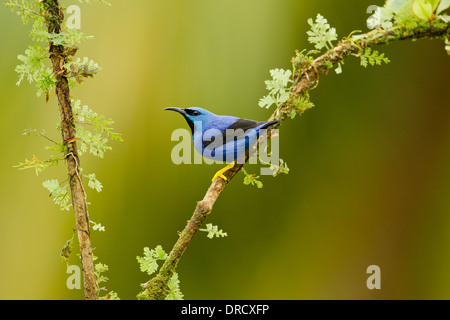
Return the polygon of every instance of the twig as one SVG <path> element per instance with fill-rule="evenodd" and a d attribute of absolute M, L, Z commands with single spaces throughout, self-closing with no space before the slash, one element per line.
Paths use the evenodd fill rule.
<path fill-rule="evenodd" d="M 357 53 L 363 48 L 389 43 L 400 40 L 441 37 L 450 34 L 450 23 L 439 21 L 434 21 L 427 25 L 422 25 L 413 29 L 402 26 L 386 30 L 379 29 L 360 35 L 348 37 L 322 55 L 315 59 L 293 84 L 288 102 L 281 105 L 268 120 L 280 119 L 285 120 L 289 113 L 290 108 L 301 98 L 310 91 L 321 75 L 329 69 L 330 63 L 334 65 L 344 60 L 347 56 Z M 193 215 L 179 237 L 168 257 L 156 276 L 143 285 L 143 290 L 137 298 L 154 300 L 164 299 L 167 294 L 167 284 L 175 271 L 179 260 L 197 231 L 201 228 L 203 223 L 211 212 L 215 202 L 227 184 L 223 179 L 217 178 L 211 184 L 202 201 L 198 202 Z M 238 165 L 224 173 L 229 183 L 244 165 Z"/>

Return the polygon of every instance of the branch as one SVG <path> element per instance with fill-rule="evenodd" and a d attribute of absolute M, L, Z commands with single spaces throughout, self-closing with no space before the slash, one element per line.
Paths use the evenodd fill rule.
<path fill-rule="evenodd" d="M 336 64 L 342 61 L 349 55 L 358 53 L 362 49 L 369 47 L 373 47 L 377 45 L 388 44 L 401 40 L 415 40 L 423 38 L 437 38 L 450 35 L 450 23 L 446 23 L 442 21 L 437 20 L 425 25 L 420 25 L 412 30 L 405 26 L 396 27 L 386 30 L 377 29 L 367 33 L 360 35 L 353 36 L 348 39 L 344 39 L 333 48 L 313 61 L 311 65 L 294 84 L 293 88 L 291 91 L 291 96 L 287 103 L 280 108 L 279 113 L 275 112 L 270 119 L 279 117 L 286 118 L 286 115 L 282 116 L 283 112 L 288 110 L 292 104 L 304 95 L 315 83 L 321 74 L 325 73 L 328 69 L 327 64 L 329 63 Z"/>
<path fill-rule="evenodd" d="M 268 120 L 280 119 L 285 120 L 293 107 L 315 87 L 320 76 L 328 71 L 330 66 L 341 62 L 349 55 L 356 54 L 365 48 L 383 44 L 388 44 L 400 40 L 406 40 L 450 36 L 450 24 L 436 20 L 427 24 L 423 24 L 413 29 L 403 26 L 396 27 L 386 30 L 377 29 L 370 32 L 345 39 L 309 64 L 299 75 L 294 75 L 294 83 L 291 89 L 288 101 L 279 106 Z M 167 294 L 167 284 L 173 274 L 182 255 L 194 236 L 211 212 L 215 202 L 227 184 L 223 179 L 217 178 L 212 182 L 203 199 L 197 205 L 191 218 L 179 237 L 168 257 L 156 276 L 143 285 L 143 291 L 138 295 L 138 299 L 164 299 Z M 224 173 L 229 183 L 244 165 L 240 164 Z M 301 110 L 296 113 L 301 114 L 305 110 Z"/>
<path fill-rule="evenodd" d="M 89 227 L 89 219 L 80 169 L 80 163 L 76 141 L 75 125 L 71 103 L 69 86 L 64 65 L 66 62 L 68 50 L 62 45 L 56 45 L 50 41 L 49 46 L 49 53 L 56 82 L 56 94 L 58 101 L 60 111 L 62 138 L 66 150 L 65 154 L 65 158 L 67 162 L 69 181 L 71 191 L 73 208 L 75 214 L 83 273 L 84 281 L 84 291 L 85 299 L 94 301 L 97 297 L 97 284 L 94 269 Z M 47 0 L 42 2 L 47 16 L 46 22 L 48 27 L 49 34 L 59 34 L 61 31 L 61 25 L 64 18 L 62 10 L 57 0 Z"/>

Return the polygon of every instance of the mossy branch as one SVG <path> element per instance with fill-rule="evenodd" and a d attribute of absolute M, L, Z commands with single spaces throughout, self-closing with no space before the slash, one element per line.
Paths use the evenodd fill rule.
<path fill-rule="evenodd" d="M 309 91 L 316 87 L 319 77 L 335 65 L 341 62 L 348 56 L 359 52 L 363 49 L 402 40 L 414 40 L 424 38 L 441 38 L 450 36 L 450 23 L 436 20 L 429 22 L 423 23 L 411 29 L 406 26 L 398 26 L 385 30 L 377 29 L 367 33 L 352 36 L 342 40 L 335 46 L 306 65 L 294 75 L 294 80 L 287 102 L 281 104 L 268 120 L 292 118 L 292 110 L 299 115 L 307 109 L 298 108 L 299 104 L 309 98 Z M 143 291 L 138 294 L 138 299 L 164 299 L 167 294 L 167 283 L 175 271 L 181 257 L 194 236 L 211 212 L 217 199 L 228 183 L 222 179 L 218 178 L 213 181 L 202 200 L 198 202 L 194 212 L 178 239 L 168 257 L 156 276 L 143 285 Z M 239 171 L 243 165 L 237 165 L 225 173 L 229 183 Z"/>
<path fill-rule="evenodd" d="M 302 70 L 301 76 L 294 75 L 294 84 L 291 90 L 290 97 L 287 102 L 282 105 L 272 115 L 269 119 L 285 119 L 288 115 L 291 108 L 315 86 L 321 74 L 327 72 L 331 66 L 340 63 L 347 57 L 352 54 L 356 54 L 363 49 L 386 44 L 402 40 L 415 40 L 425 38 L 440 38 L 450 36 L 450 23 L 437 20 L 420 24 L 416 27 L 411 29 L 406 26 L 400 26 L 385 30 L 377 29 L 367 33 L 353 36 L 340 42 L 334 47 L 314 60 L 306 70 Z"/>
<path fill-rule="evenodd" d="M 65 156 L 67 164 L 70 188 L 71 192 L 73 209 L 75 214 L 84 281 L 84 295 L 86 300 L 95 300 L 97 297 L 97 283 L 95 277 L 89 226 L 89 219 L 87 207 L 80 169 L 80 163 L 76 140 L 75 124 L 70 95 L 69 82 L 66 75 L 67 71 L 64 66 L 72 49 L 62 45 L 58 45 L 51 41 L 49 43 L 49 56 L 51 60 L 55 78 L 56 96 L 58 100 L 61 122 L 61 127 L 63 143 L 66 151 Z M 49 34 L 60 34 L 64 17 L 62 9 L 57 0 L 44 0 L 42 2 L 46 15 L 46 22 Z"/>

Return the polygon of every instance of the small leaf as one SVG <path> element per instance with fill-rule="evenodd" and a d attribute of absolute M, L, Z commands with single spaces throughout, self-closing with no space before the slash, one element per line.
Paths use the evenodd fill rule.
<path fill-rule="evenodd" d="M 207 237 L 211 239 L 215 237 L 213 236 L 220 237 L 226 237 L 227 235 L 227 233 L 222 231 L 218 229 L 218 226 L 214 225 L 211 224 L 211 223 L 207 223 L 209 224 L 206 224 L 206 229 L 199 229 L 199 231 L 201 231 L 208 232 L 208 233 Z"/>
<path fill-rule="evenodd" d="M 383 62 L 387 64 L 391 61 L 388 58 L 384 56 L 384 53 L 381 53 L 376 50 L 372 50 L 370 47 L 366 47 L 364 51 L 360 52 L 361 65 L 366 68 L 369 64 L 372 66 L 377 65 L 381 65 Z"/>
<path fill-rule="evenodd" d="M 437 7 L 440 2 L 440 0 L 428 0 L 432 6 L 433 13 L 435 11 Z"/>
<path fill-rule="evenodd" d="M 255 174 L 248 174 L 242 167 L 241 171 L 245 174 L 244 182 L 243 180 L 244 185 L 250 185 L 248 184 L 255 185 L 260 189 L 263 188 L 263 183 L 257 179 L 260 177 Z"/>
<path fill-rule="evenodd" d="M 71 206 L 70 200 L 71 200 L 70 196 L 67 190 L 67 185 L 63 187 L 61 187 L 59 182 L 56 178 L 51 180 L 47 180 L 42 183 L 43 186 L 50 192 L 50 196 L 54 197 L 53 198 L 53 200 L 59 207 L 60 205 L 61 210 L 66 210 L 68 211 L 70 206 Z"/>
<path fill-rule="evenodd" d="M 142 272 L 146 272 L 150 275 L 155 272 L 158 268 L 157 260 L 166 260 L 168 256 L 159 244 L 155 249 L 151 249 L 151 250 L 147 247 L 144 248 L 144 257 L 142 257 L 136 256 L 137 260 L 140 265 L 140 269 Z"/>
<path fill-rule="evenodd" d="M 386 5 L 387 6 L 391 7 L 392 9 L 397 10 L 403 6 L 412 1 L 410 0 L 387 0 Z"/>
<path fill-rule="evenodd" d="M 89 174 L 85 176 L 89 179 L 88 186 L 93 189 L 94 189 L 98 192 L 101 192 L 103 187 L 103 186 L 100 181 L 96 179 L 96 175 L 93 173 L 94 174 Z"/>
<path fill-rule="evenodd" d="M 438 15 L 443 11 L 449 8 L 450 8 L 450 0 L 441 0 L 438 7 L 437 7 L 436 11 L 436 15 Z"/>
<path fill-rule="evenodd" d="M 179 287 L 180 281 L 179 281 L 177 272 L 174 272 L 173 276 L 172 276 L 167 285 L 168 289 L 168 292 L 166 297 L 165 300 L 183 300 L 183 295 L 181 292 Z"/>
<path fill-rule="evenodd" d="M 105 231 L 105 227 L 103 226 L 99 223 L 93 222 L 95 221 L 90 220 L 89 222 L 94 225 L 92 226 L 93 230 L 104 231 Z"/>
<path fill-rule="evenodd" d="M 432 20 L 433 12 L 433 7 L 431 3 L 427 0 L 415 0 L 412 5 L 412 10 L 415 15 L 420 19 L 423 20 Z"/>
<path fill-rule="evenodd" d="M 260 99 L 258 105 L 262 108 L 269 108 L 272 104 L 279 105 L 285 102 L 289 99 L 289 95 L 288 84 L 294 82 L 291 80 L 292 72 L 289 70 L 278 69 L 269 70 L 273 80 L 266 80 L 265 82 L 267 90 L 270 90 L 269 94 Z"/>
<path fill-rule="evenodd" d="M 324 48 L 331 48 L 331 41 L 337 40 L 337 36 L 336 29 L 330 27 L 326 18 L 319 14 L 318 14 L 315 21 L 311 18 L 307 20 L 308 24 L 311 26 L 311 30 L 307 31 L 308 39 L 310 43 L 314 44 L 316 49 L 320 50 Z"/>

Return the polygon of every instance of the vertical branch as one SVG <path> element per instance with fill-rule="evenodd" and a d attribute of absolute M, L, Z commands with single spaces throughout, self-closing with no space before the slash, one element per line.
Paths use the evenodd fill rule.
<path fill-rule="evenodd" d="M 67 54 L 64 46 L 49 42 L 49 55 L 52 63 L 53 71 L 56 81 L 56 94 L 58 101 L 60 113 L 63 143 L 66 149 L 65 158 L 67 162 L 69 181 L 72 199 L 72 203 L 75 215 L 84 281 L 84 291 L 85 299 L 94 301 L 97 297 L 97 284 L 94 269 L 92 254 L 89 225 L 89 220 L 81 174 L 79 170 L 80 164 L 77 148 L 75 128 L 70 96 L 70 91 L 67 77 L 65 76 L 66 70 L 63 65 L 66 63 Z M 47 17 L 48 33 L 61 33 L 61 26 L 64 16 L 61 8 L 57 0 L 44 0 L 43 3 Z"/>

